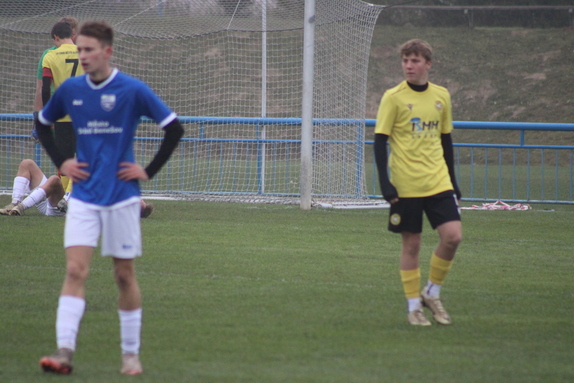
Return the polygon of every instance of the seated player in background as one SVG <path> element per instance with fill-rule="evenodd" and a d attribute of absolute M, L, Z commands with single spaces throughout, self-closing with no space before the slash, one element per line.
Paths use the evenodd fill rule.
<path fill-rule="evenodd" d="M 64 189 L 60 177 L 55 175 L 48 178 L 34 161 L 30 159 L 24 159 L 20 164 L 13 185 L 12 202 L 0 210 L 0 215 L 22 216 L 25 211 L 35 205 L 40 213 L 47 216 L 65 216 L 67 209 L 67 203 L 71 190 L 71 183 L 68 191 Z M 143 198 L 140 202 L 140 214 L 141 218 L 146 218 L 150 216 L 154 209 L 154 204 L 144 202 Z"/>
<path fill-rule="evenodd" d="M 18 216 L 23 215 L 25 210 L 35 206 L 41 214 L 48 216 L 64 216 L 67 208 L 67 200 L 65 197 L 66 193 L 62 184 L 60 177 L 54 175 L 48 178 L 34 161 L 30 159 L 24 159 L 19 165 L 16 177 L 14 179 L 12 198 L 12 202 L 0 210 L 0 215 L 13 215 Z"/>

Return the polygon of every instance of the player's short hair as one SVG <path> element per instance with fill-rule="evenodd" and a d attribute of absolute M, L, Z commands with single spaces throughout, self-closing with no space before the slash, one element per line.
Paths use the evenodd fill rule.
<path fill-rule="evenodd" d="M 54 40 L 56 36 L 62 39 L 68 38 L 71 38 L 73 33 L 72 28 L 67 22 L 57 22 L 53 27 L 51 31 L 51 35 Z"/>
<path fill-rule="evenodd" d="M 83 23 L 78 34 L 81 35 L 94 38 L 98 40 L 102 45 L 107 46 L 113 46 L 113 29 L 107 22 L 103 21 L 89 21 L 84 23 Z"/>
<path fill-rule="evenodd" d="M 401 57 L 408 56 L 414 54 L 414 55 L 423 57 L 427 61 L 432 61 L 432 47 L 425 41 L 418 39 L 412 39 L 403 44 L 400 48 L 400 53 Z"/>
<path fill-rule="evenodd" d="M 64 22 L 69 24 L 73 30 L 76 29 L 76 31 L 79 24 L 79 21 L 75 18 L 71 16 L 64 16 L 57 21 L 60 22 Z"/>

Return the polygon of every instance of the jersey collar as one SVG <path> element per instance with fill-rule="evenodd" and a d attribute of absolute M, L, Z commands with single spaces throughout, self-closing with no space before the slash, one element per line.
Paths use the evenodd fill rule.
<path fill-rule="evenodd" d="M 113 80 L 119 71 L 117 68 L 113 68 L 112 72 L 108 78 L 102 82 L 98 84 L 95 84 L 89 77 L 89 75 L 86 75 L 86 80 L 90 88 L 94 89 L 94 90 L 103 88 Z"/>

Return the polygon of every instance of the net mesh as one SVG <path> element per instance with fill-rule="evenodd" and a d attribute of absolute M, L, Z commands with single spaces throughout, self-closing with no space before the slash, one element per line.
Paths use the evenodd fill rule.
<path fill-rule="evenodd" d="M 223 200 L 245 202 L 296 202 L 299 196 L 299 182 L 302 96 L 304 0 L 189 0 L 147 1 L 109 0 L 86 1 L 60 0 L 48 1 L 6 2 L 0 10 L 0 38 L 5 42 L 0 61 L 6 74 L 0 81 L 0 112 L 4 117 L 1 122 L 0 189 L 11 189 L 16 166 L 24 158 L 35 158 L 48 174 L 49 161 L 29 137 L 32 121 L 21 118 L 7 118 L 6 114 L 29 114 L 33 109 L 36 70 L 41 53 L 53 43 L 48 33 L 61 16 L 74 16 L 81 22 L 88 20 L 105 20 L 115 28 L 113 64 L 123 71 L 147 82 L 180 117 L 186 128 L 184 139 L 168 164 L 153 180 L 142 185 L 144 194 L 160 194 L 186 198 Z M 331 203 L 366 200 L 364 173 L 364 139 L 367 66 L 373 28 L 381 8 L 358 0 L 316 0 L 313 159 L 312 200 Z M 146 165 L 155 153 L 163 135 L 154 123 L 144 122 L 140 125 L 136 147 L 138 161 Z"/>

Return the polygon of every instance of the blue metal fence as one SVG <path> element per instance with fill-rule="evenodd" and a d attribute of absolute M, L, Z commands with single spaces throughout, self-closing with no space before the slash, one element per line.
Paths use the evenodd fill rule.
<path fill-rule="evenodd" d="M 574 137 L 561 138 L 560 144 L 541 145 L 548 132 L 574 132 L 574 124 L 554 123 L 485 122 L 456 121 L 452 123 L 456 130 L 478 130 L 487 132 L 498 131 L 513 131 L 518 133 L 517 143 L 455 143 L 455 163 L 457 179 L 463 194 L 463 200 L 474 201 L 493 201 L 502 200 L 512 202 L 551 203 L 574 203 L 573 196 L 574 185 L 573 180 Z M 530 139 L 536 143 L 526 144 L 526 133 L 536 133 L 537 137 Z M 376 197 L 376 173 L 373 173 L 371 193 Z M 374 127 L 377 120 L 366 120 L 366 127 Z M 372 145 L 374 141 L 367 141 L 367 144 Z"/>
<path fill-rule="evenodd" d="M 567 136 L 559 142 L 548 145 L 542 144 L 544 136 L 549 132 L 574 132 L 574 124 L 491 122 L 472 122 L 454 121 L 455 130 L 473 130 L 486 132 L 503 131 L 517 132 L 518 138 L 513 143 L 455 143 L 455 162 L 457 178 L 463 194 L 463 200 L 472 201 L 495 201 L 543 203 L 574 203 L 574 140 Z M 249 146 L 249 150 L 257 153 L 258 163 L 257 172 L 261 169 L 260 162 L 264 155 L 273 156 L 273 150 L 263 153 L 264 144 L 276 145 L 280 143 L 296 146 L 300 144 L 299 140 L 262 139 L 256 132 L 255 139 L 208 138 L 202 133 L 209 129 L 209 125 L 222 124 L 238 124 L 250 126 L 257 132 L 263 125 L 270 127 L 281 125 L 301 125 L 301 119 L 200 117 L 179 117 L 183 124 L 197 124 L 200 134 L 196 137 L 184 138 L 191 145 L 201 142 L 241 143 Z M 317 119 L 314 123 L 321 124 L 348 125 L 357 130 L 356 139 L 345 144 L 360 145 L 366 161 L 356 164 L 357 179 L 366 178 L 368 197 L 381 198 L 378 183 L 372 147 L 374 141 L 365 139 L 373 136 L 365 132 L 373 131 L 375 120 L 371 119 L 364 120 L 366 129 L 363 129 L 363 120 L 333 119 Z M 13 162 L 21 160 L 23 156 L 35 158 L 41 164 L 42 152 L 39 145 L 34 145 L 33 153 L 24 148 L 23 142 L 29 142 L 29 135 L 2 134 L 0 130 L 0 147 L 3 151 L 0 156 L 11 163 L 3 169 L 13 167 Z M 31 121 L 31 114 L 0 114 L 0 121 Z M 11 187 L 12 174 L 0 174 L 3 189 Z M 342 144 L 340 141 L 315 141 L 314 145 Z M 535 142 L 527 144 L 527 135 L 531 133 L 538 135 L 535 139 L 528 139 Z M 160 138 L 138 138 L 139 141 L 160 140 Z M 172 174 L 171 178 L 177 178 L 182 174 Z M 290 157 L 290 161 L 297 162 L 298 158 Z M 167 181 L 176 185 L 178 180 Z M 262 190 L 260 186 L 256 193 L 261 194 Z"/>

